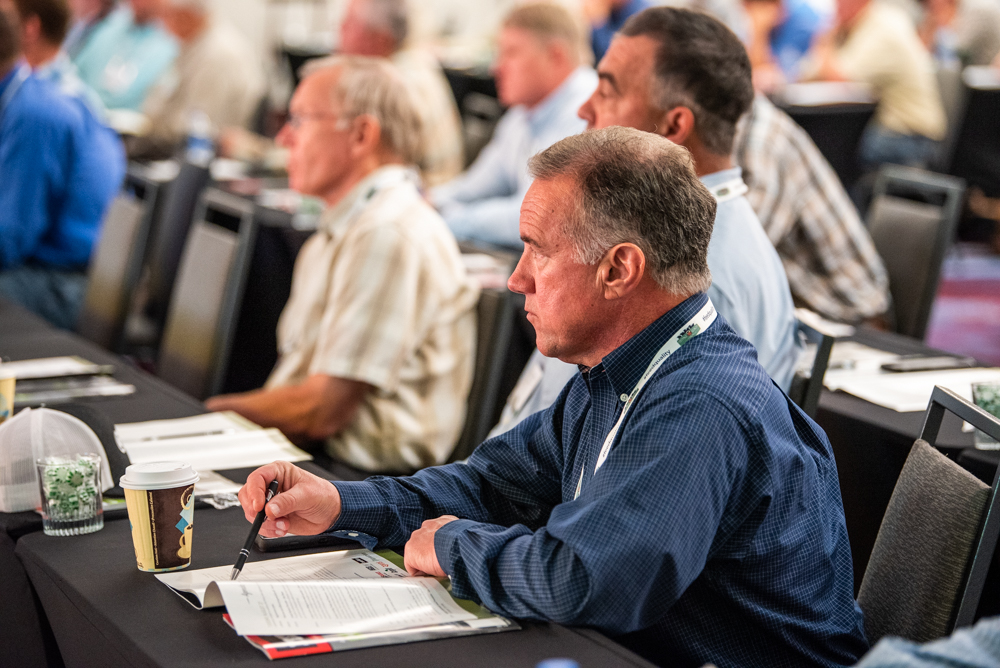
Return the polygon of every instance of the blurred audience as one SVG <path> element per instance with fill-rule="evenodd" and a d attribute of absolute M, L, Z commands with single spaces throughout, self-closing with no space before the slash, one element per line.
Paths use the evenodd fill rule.
<path fill-rule="evenodd" d="M 278 326 L 279 360 L 264 390 L 216 397 L 205 403 L 212 410 L 234 410 L 261 425 L 277 427 L 296 440 L 323 440 L 334 461 L 370 472 L 407 472 L 446 461 L 460 433 L 473 369 L 477 288 L 466 275 L 455 240 L 437 213 L 419 195 L 413 166 L 420 152 L 420 119 L 408 89 L 395 69 L 381 59 L 342 55 L 306 77 L 292 99 L 289 120 L 277 138 L 290 152 L 288 167 L 291 188 L 323 199 L 328 207 L 315 234 L 307 241 L 296 261 L 291 294 Z"/>
<path fill-rule="evenodd" d="M 160 0 L 159 14 L 164 26 L 180 42 L 181 50 L 172 67 L 151 90 L 142 110 L 149 120 L 148 132 L 128 142 L 129 156 L 137 158 L 163 158 L 173 155 L 186 139 L 196 114 L 204 115 L 216 131 L 229 126 L 248 127 L 262 103 L 265 90 L 263 66 L 258 54 L 246 38 L 226 21 L 212 15 L 208 0 Z"/>
<path fill-rule="evenodd" d="M 946 130 L 946 120 L 939 93 L 931 56 L 920 40 L 912 20 L 903 9 L 887 0 L 837 0 L 836 26 L 815 42 L 806 71 L 808 77 L 821 80 L 862 82 L 871 86 L 878 101 L 875 117 L 862 136 L 860 158 L 866 167 L 875 168 L 884 162 L 922 167 L 932 158 Z"/>
<path fill-rule="evenodd" d="M 798 80 L 800 62 L 811 46 L 816 35 L 827 28 L 830 18 L 821 5 L 813 0 L 743 0 L 742 5 L 747 17 L 748 28 L 747 49 L 753 67 L 755 88 L 767 92 L 777 89 L 782 83 Z"/>
<path fill-rule="evenodd" d="M 919 30 L 921 38 L 938 63 L 947 66 L 962 67 L 972 65 L 989 65 L 1000 52 L 1000 3 L 995 0 L 923 0 L 924 17 Z"/>
<path fill-rule="evenodd" d="M 86 268 L 100 230 L 104 212 L 120 186 L 124 173 L 124 156 L 118 139 L 90 113 L 83 101 L 63 95 L 55 85 L 39 78 L 21 58 L 19 16 L 11 0 L 0 1 L 0 175 L 0 293 L 64 328 L 72 328 L 86 289 Z"/>
<path fill-rule="evenodd" d="M 80 51 L 87 43 L 94 29 L 110 16 L 116 5 L 116 0 L 70 0 L 69 5 L 72 17 L 71 26 L 62 47 L 71 59 L 76 57 Z"/>
<path fill-rule="evenodd" d="M 649 7 L 653 4 L 650 0 L 583 0 L 583 10 L 591 24 L 591 44 L 596 62 L 603 58 L 614 36 L 631 16 Z"/>
<path fill-rule="evenodd" d="M 178 52 L 177 42 L 163 29 L 158 20 L 157 11 L 160 0 L 129 0 L 90 29 L 89 36 L 73 58 L 82 80 L 97 92 L 107 108 L 140 111 L 150 89 L 170 67 Z"/>
<path fill-rule="evenodd" d="M 52 82 L 67 96 L 80 99 L 87 105 L 93 115 L 104 123 L 105 109 L 99 96 L 79 78 L 76 68 L 61 47 L 66 35 L 70 18 L 69 6 L 65 0 L 13 0 L 21 25 L 21 41 L 23 57 L 38 77 Z"/>
<path fill-rule="evenodd" d="M 418 164 L 426 186 L 434 186 L 449 181 L 462 171 L 464 159 L 460 117 L 449 85 L 439 65 L 430 54 L 408 46 L 409 17 L 406 0 L 350 0 L 341 26 L 339 51 L 343 54 L 390 58 L 412 90 L 423 125 L 422 157 Z"/>
<path fill-rule="evenodd" d="M 757 95 L 750 111 L 740 122 L 735 143 L 734 157 L 749 188 L 747 198 L 780 256 L 795 301 L 831 320 L 852 323 L 866 321 L 881 325 L 880 317 L 889 309 L 890 300 L 886 270 L 869 234 L 838 177 L 807 133 L 786 114 L 761 95 Z"/>
<path fill-rule="evenodd" d="M 583 62 L 585 43 L 580 26 L 568 10 L 558 5 L 539 3 L 518 6 L 507 15 L 501 27 L 494 71 L 500 103 L 510 108 L 501 119 L 490 142 L 467 171 L 456 179 L 431 191 L 430 198 L 459 240 L 473 240 L 518 249 L 522 247 L 518 229 L 520 205 L 530 183 L 527 168 L 528 158 L 563 138 L 581 131 L 586 127 L 575 112 L 593 91 L 598 81 L 593 69 Z"/>

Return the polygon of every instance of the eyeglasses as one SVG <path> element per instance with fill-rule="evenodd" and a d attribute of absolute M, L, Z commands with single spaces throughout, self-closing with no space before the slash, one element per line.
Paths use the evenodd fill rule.
<path fill-rule="evenodd" d="M 342 130 L 347 129 L 349 123 L 348 119 L 342 117 L 332 112 L 316 112 L 314 113 L 291 113 L 286 121 L 286 125 L 297 131 L 301 129 L 305 122 L 313 120 L 332 119 L 337 119 L 336 130 Z"/>

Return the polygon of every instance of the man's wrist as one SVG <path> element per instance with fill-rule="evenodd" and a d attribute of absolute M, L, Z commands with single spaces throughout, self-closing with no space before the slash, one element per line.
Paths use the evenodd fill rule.
<path fill-rule="evenodd" d="M 434 536 L 435 555 L 443 571 L 450 576 L 455 573 L 454 562 L 460 557 L 456 548 L 459 536 L 471 527 L 479 523 L 469 520 L 459 519 L 448 523 L 438 528 Z"/>
<path fill-rule="evenodd" d="M 330 481 L 339 495 L 339 515 L 327 531 L 334 531 L 344 529 L 355 529 L 377 536 L 382 534 L 383 525 L 388 516 L 384 498 L 371 483 L 360 481 Z"/>

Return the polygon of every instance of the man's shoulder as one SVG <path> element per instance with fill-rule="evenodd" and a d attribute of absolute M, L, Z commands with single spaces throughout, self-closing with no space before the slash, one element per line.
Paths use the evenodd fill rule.
<path fill-rule="evenodd" d="M 22 88 L 10 103 L 5 113 L 12 124 L 25 123 L 29 129 L 51 131 L 75 132 L 83 127 L 84 121 L 82 109 L 66 96 L 61 93 L 54 82 L 46 81 L 31 74 L 22 84 Z"/>

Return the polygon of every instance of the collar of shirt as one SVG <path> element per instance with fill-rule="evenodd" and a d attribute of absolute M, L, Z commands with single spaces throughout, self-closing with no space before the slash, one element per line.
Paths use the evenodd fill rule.
<path fill-rule="evenodd" d="M 321 230 L 332 236 L 336 235 L 346 229 L 363 210 L 378 191 L 401 183 L 408 182 L 415 184 L 418 177 L 412 168 L 399 165 L 385 165 L 370 173 L 340 200 L 323 214 L 319 226 Z"/>
<path fill-rule="evenodd" d="M 615 393 L 620 396 L 629 394 L 639 381 L 653 357 L 664 343 L 667 337 L 671 336 L 704 306 L 708 298 L 704 293 L 697 293 L 663 315 L 641 332 L 607 355 L 600 364 L 592 368 L 589 374 L 584 374 L 585 379 L 596 372 L 604 371 Z"/>
<path fill-rule="evenodd" d="M 597 83 L 596 74 L 592 68 L 585 66 L 580 66 L 573 72 L 553 91 L 534 108 L 530 110 L 525 109 L 525 116 L 533 134 L 539 134 L 560 115 L 567 112 L 566 106 L 585 92 L 589 94 L 593 91 Z M 575 117 L 577 108 L 569 109 Z"/>
<path fill-rule="evenodd" d="M 701 183 L 711 190 L 719 186 L 728 181 L 736 179 L 742 179 L 742 170 L 739 166 L 722 170 L 700 177 Z"/>

